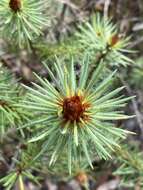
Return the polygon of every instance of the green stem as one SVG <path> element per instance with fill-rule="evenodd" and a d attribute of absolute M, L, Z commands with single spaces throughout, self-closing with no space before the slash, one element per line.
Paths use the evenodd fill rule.
<path fill-rule="evenodd" d="M 19 186 L 20 190 L 25 190 L 23 180 L 21 175 L 19 175 Z"/>

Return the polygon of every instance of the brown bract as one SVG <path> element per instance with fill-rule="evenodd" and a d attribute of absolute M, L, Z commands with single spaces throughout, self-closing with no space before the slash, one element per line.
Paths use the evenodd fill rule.
<path fill-rule="evenodd" d="M 20 11 L 21 7 L 21 0 L 10 0 L 9 5 L 10 8 L 15 12 Z"/>
<path fill-rule="evenodd" d="M 82 99 L 83 98 L 77 95 L 67 98 L 65 98 L 63 102 L 63 117 L 65 121 L 69 121 L 71 122 L 78 121 L 76 122 L 80 121 L 80 118 L 84 119 L 86 118 L 85 113 L 87 107 L 88 109 L 89 105 L 85 103 L 83 103 Z"/>
<path fill-rule="evenodd" d="M 113 36 L 112 36 L 110 45 L 112 46 L 112 47 L 118 43 L 119 39 L 118 35 L 117 34 Z"/>

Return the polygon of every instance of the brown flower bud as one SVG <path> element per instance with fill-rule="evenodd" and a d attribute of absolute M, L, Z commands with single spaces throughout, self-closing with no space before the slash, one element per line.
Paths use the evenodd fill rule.
<path fill-rule="evenodd" d="M 20 11 L 21 7 L 21 0 L 10 0 L 9 5 L 10 8 L 15 12 Z"/>
<path fill-rule="evenodd" d="M 89 106 L 89 104 L 85 103 L 82 102 L 82 97 L 81 97 L 77 95 L 75 95 L 75 96 L 67 98 L 64 99 L 63 104 L 63 116 L 66 122 L 67 121 L 72 121 L 70 122 L 78 121 L 76 122 L 80 121 L 80 118 L 85 119 L 86 119 L 84 112 L 85 112 L 86 108 L 90 107 Z"/>
<path fill-rule="evenodd" d="M 111 47 L 112 47 L 118 43 L 119 39 L 118 35 L 117 34 L 111 37 L 111 42 L 110 43 Z"/>

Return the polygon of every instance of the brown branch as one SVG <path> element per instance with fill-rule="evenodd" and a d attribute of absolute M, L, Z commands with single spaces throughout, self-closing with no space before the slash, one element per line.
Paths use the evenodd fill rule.
<path fill-rule="evenodd" d="M 67 4 L 63 4 L 63 6 L 60 17 L 59 18 L 57 24 L 55 28 L 55 32 L 56 38 L 59 42 L 60 35 L 60 31 L 62 23 L 63 25 L 64 20 L 67 7 Z"/>
<path fill-rule="evenodd" d="M 108 17 L 108 13 L 111 1 L 112 0 L 105 0 L 104 9 L 104 18 L 107 19 Z"/>
<path fill-rule="evenodd" d="M 73 9 L 77 9 L 78 11 L 78 7 L 73 3 L 69 0 L 57 0 L 57 1 L 66 5 Z"/>

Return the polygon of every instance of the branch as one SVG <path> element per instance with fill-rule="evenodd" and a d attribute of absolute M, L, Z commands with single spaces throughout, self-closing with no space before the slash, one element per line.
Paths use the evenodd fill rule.
<path fill-rule="evenodd" d="M 107 19 L 108 17 L 108 12 L 111 1 L 112 0 L 105 0 L 104 9 L 104 19 Z"/>

